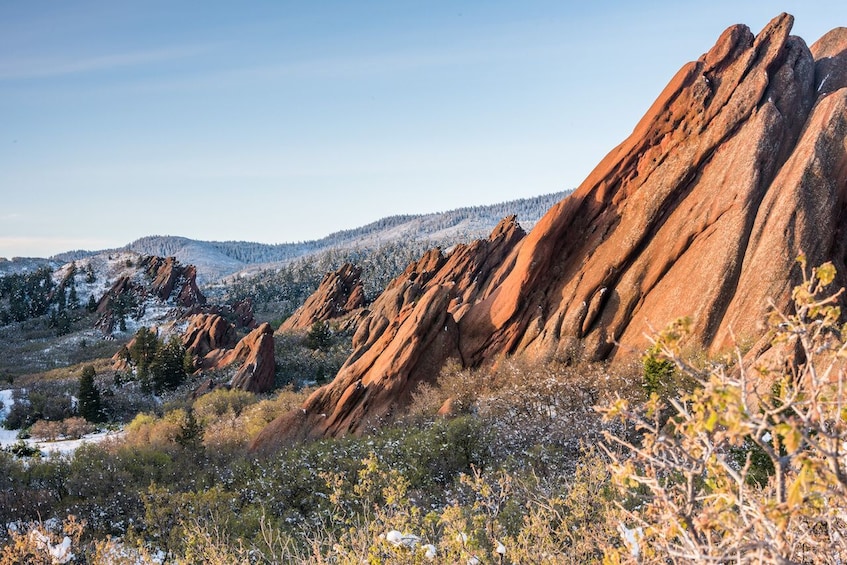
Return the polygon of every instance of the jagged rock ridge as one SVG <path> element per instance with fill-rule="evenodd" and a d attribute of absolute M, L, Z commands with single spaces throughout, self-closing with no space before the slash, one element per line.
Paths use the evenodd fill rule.
<path fill-rule="evenodd" d="M 198 314 L 193 316 L 181 339 L 188 353 L 194 358 L 195 364 L 200 370 L 214 370 L 236 365 L 237 369 L 230 381 L 229 386 L 259 393 L 269 392 L 274 386 L 275 369 L 273 331 L 269 323 L 263 323 L 238 341 L 236 326 L 217 314 Z"/>
<path fill-rule="evenodd" d="M 769 299 L 785 308 L 799 274 L 794 259 L 802 249 L 812 265 L 833 260 L 844 284 L 847 172 L 847 29 L 835 29 L 809 48 L 802 39 L 789 35 L 794 18 L 782 13 L 755 37 L 745 25 L 730 26 L 703 57 L 682 67 L 625 141 L 609 153 L 574 193 L 557 204 L 479 280 L 473 279 L 469 286 L 433 284 L 432 279 L 458 281 L 466 271 L 448 271 L 445 264 L 432 266 L 441 275 L 425 282 L 413 303 L 396 297 L 382 318 L 374 311 L 359 329 L 366 335 L 333 382 L 314 393 L 299 412 L 275 420 L 256 441 L 259 448 L 287 439 L 356 432 L 393 411 L 418 381 L 431 377 L 447 356 L 471 367 L 508 353 L 543 359 L 566 356 L 576 348 L 592 359 L 618 359 L 641 352 L 647 345 L 644 335 L 685 314 L 693 319 L 692 341 L 713 352 L 728 346 L 734 336 L 752 340 L 762 335 L 761 321 Z"/>
<path fill-rule="evenodd" d="M 287 319 L 280 326 L 278 331 L 287 332 L 309 328 L 313 323 L 330 320 L 348 314 L 365 305 L 365 297 L 364 288 L 360 279 L 361 275 L 361 269 L 347 262 L 334 272 L 327 273 L 316 291 Z"/>
<path fill-rule="evenodd" d="M 509 258 L 525 234 L 513 216 L 502 220 L 488 239 L 456 246 L 447 257 L 438 249 L 433 249 L 411 265 L 385 289 L 370 307 L 353 338 L 354 351 L 333 382 L 312 394 L 302 408 L 274 422 L 262 436 L 273 439 L 278 429 L 299 438 L 341 434 L 359 430 L 388 416 L 395 403 L 408 401 L 412 391 L 420 382 L 432 381 L 447 358 L 459 355 L 459 336 L 455 317 L 467 310 L 468 305 L 479 299 L 502 267 L 509 264 Z"/>
<path fill-rule="evenodd" d="M 122 317 L 128 316 L 138 319 L 142 317 L 151 300 L 178 308 L 187 309 L 201 307 L 206 304 L 206 298 L 198 288 L 196 280 L 196 268 L 192 265 L 182 265 L 173 257 L 143 256 L 138 261 L 138 271 L 133 274 L 124 274 L 117 279 L 98 301 L 96 311 L 100 317 L 95 325 L 110 335 Z"/>

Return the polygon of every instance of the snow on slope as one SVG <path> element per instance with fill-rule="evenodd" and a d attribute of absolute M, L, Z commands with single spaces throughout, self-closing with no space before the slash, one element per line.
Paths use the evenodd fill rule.
<path fill-rule="evenodd" d="M 148 236 L 135 241 L 120 249 L 93 251 L 76 250 L 58 254 L 49 259 L 31 258 L 0 259 L 0 275 L 31 271 L 43 266 L 65 269 L 72 260 L 81 268 L 92 262 L 98 274 L 105 265 L 111 270 L 107 280 L 114 281 L 120 268 L 121 258 L 134 257 L 138 255 L 175 256 L 181 263 L 196 266 L 198 283 L 207 284 L 241 271 L 254 271 L 333 249 L 371 248 L 390 242 L 403 240 L 464 241 L 486 236 L 503 217 L 516 213 L 521 224 L 528 232 L 550 207 L 568 195 L 569 191 L 555 193 L 490 205 L 466 207 L 448 211 L 428 214 L 390 216 L 357 228 L 336 232 L 318 240 L 290 243 L 274 244 L 240 241 L 202 241 L 176 236 Z M 79 300 L 87 300 L 91 293 L 98 299 L 105 291 L 103 281 L 99 280 L 85 289 L 78 287 Z"/>
<path fill-rule="evenodd" d="M 97 302 L 107 292 L 116 281 L 122 277 L 128 277 L 142 287 L 149 285 L 148 276 L 143 268 L 138 267 L 142 255 L 130 251 L 104 252 L 74 261 L 76 268 L 75 284 L 80 302 L 84 305 L 92 295 Z M 130 316 L 126 318 L 126 332 L 114 331 L 117 335 L 132 336 L 141 327 L 156 327 L 163 331 L 163 335 L 169 335 L 174 332 L 183 330 L 186 322 L 175 326 L 173 312 L 176 307 L 172 302 L 163 302 L 154 296 L 147 296 L 144 303 L 136 310 L 143 313 L 140 317 Z M 66 263 L 54 271 L 53 278 L 57 285 L 68 275 L 72 263 Z M 87 282 L 87 269 L 90 264 L 94 273 L 94 282 Z"/>
<path fill-rule="evenodd" d="M 196 265 L 199 283 L 209 283 L 240 271 L 253 271 L 333 249 L 372 248 L 389 242 L 407 239 L 418 240 L 445 240 L 468 241 L 475 238 L 486 237 L 503 217 L 516 213 L 523 228 L 529 230 L 551 206 L 565 197 L 569 191 L 556 193 L 491 205 L 468 207 L 444 212 L 420 215 L 406 215 L 387 217 L 358 228 L 333 233 L 319 240 L 294 243 L 268 244 L 238 241 L 206 242 L 171 236 L 149 236 L 128 244 L 125 249 L 148 255 L 175 256 L 182 263 Z"/>

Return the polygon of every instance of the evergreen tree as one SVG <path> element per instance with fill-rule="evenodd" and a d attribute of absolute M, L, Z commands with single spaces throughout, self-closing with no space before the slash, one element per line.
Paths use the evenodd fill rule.
<path fill-rule="evenodd" d="M 51 322 L 53 323 L 56 330 L 56 335 L 61 336 L 71 332 L 71 319 L 67 311 L 68 310 L 61 310 L 56 314 L 54 319 L 51 313 Z"/>
<path fill-rule="evenodd" d="M 131 362 L 136 366 L 137 376 L 143 381 L 147 378 L 151 363 L 152 363 L 159 347 L 159 343 L 156 334 L 143 325 L 137 332 L 135 336 L 134 341 L 128 350 Z"/>
<path fill-rule="evenodd" d="M 195 449 L 202 445 L 203 428 L 196 418 L 192 409 L 188 409 L 185 418 L 180 426 L 179 433 L 175 439 L 177 443 L 186 448 Z"/>
<path fill-rule="evenodd" d="M 306 346 L 312 349 L 323 349 L 329 346 L 331 342 L 332 332 L 329 323 L 325 321 L 315 321 L 312 325 L 306 337 Z"/>
<path fill-rule="evenodd" d="M 86 365 L 79 380 L 78 403 L 78 409 L 79 415 L 89 422 L 101 422 L 103 419 L 100 392 L 94 381 L 95 373 L 95 368 L 91 365 Z"/>
<path fill-rule="evenodd" d="M 88 284 L 92 284 L 96 281 L 96 277 L 92 266 L 90 262 L 86 268 L 86 277 L 85 282 Z"/>
<path fill-rule="evenodd" d="M 97 303 L 93 294 L 92 293 L 89 297 L 87 305 L 87 310 L 92 313 L 96 311 L 97 307 Z"/>
<path fill-rule="evenodd" d="M 150 366 L 150 376 L 153 387 L 156 392 L 175 388 L 182 383 L 186 376 L 184 365 L 185 349 L 178 337 L 174 336 L 166 343 L 159 347 Z"/>
<path fill-rule="evenodd" d="M 75 284 L 72 280 L 69 291 L 68 298 L 68 306 L 75 309 L 79 307 L 79 301 Z"/>

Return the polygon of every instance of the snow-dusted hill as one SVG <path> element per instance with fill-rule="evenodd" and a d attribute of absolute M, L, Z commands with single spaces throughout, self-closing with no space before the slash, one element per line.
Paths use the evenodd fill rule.
<path fill-rule="evenodd" d="M 529 230 L 551 206 L 566 196 L 568 191 L 490 205 L 469 207 L 439 213 L 388 217 L 355 229 L 336 232 L 318 240 L 292 243 L 268 244 L 240 241 L 201 241 L 175 236 L 147 236 L 129 244 L 123 249 L 146 255 L 175 256 L 181 263 L 196 265 L 199 280 L 208 283 L 234 273 L 266 265 L 283 263 L 332 249 L 372 248 L 392 241 L 409 240 L 463 241 L 486 236 L 504 216 L 515 214 L 523 227 Z"/>
<path fill-rule="evenodd" d="M 18 274 L 35 271 L 42 267 L 49 267 L 54 269 L 64 263 L 65 261 L 61 259 L 51 259 L 24 257 L 15 257 L 11 259 L 0 257 L 0 276 L 14 274 Z"/>
<path fill-rule="evenodd" d="M 258 271 L 331 250 L 357 249 L 361 250 L 372 249 L 394 242 L 427 240 L 442 243 L 456 243 L 487 236 L 503 217 L 515 214 L 523 228 L 529 231 L 550 207 L 568 195 L 570 191 L 549 194 L 490 205 L 468 207 L 431 214 L 390 216 L 354 229 L 339 231 L 318 240 L 276 244 L 241 241 L 204 241 L 176 236 L 149 236 L 141 238 L 121 248 L 96 251 L 82 250 L 67 251 L 49 258 L 0 258 L 0 275 L 33 271 L 42 266 L 47 266 L 55 270 L 72 261 L 85 265 L 89 259 L 97 263 L 108 262 L 108 258 L 124 252 L 164 257 L 174 256 L 183 264 L 196 266 L 198 281 L 205 284 L 212 283 L 234 273 Z"/>

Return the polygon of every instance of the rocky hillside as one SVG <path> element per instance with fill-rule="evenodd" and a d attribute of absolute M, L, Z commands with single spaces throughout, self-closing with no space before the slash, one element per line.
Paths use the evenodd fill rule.
<path fill-rule="evenodd" d="M 353 354 L 332 383 L 320 389 L 298 410 L 273 422 L 256 441 L 257 448 L 297 438 L 353 433 L 391 416 L 421 381 L 432 380 L 447 357 L 474 367 L 507 354 L 543 359 L 564 358 L 579 350 L 586 358 L 618 360 L 642 352 L 648 344 L 644 335 L 683 315 L 693 319 L 691 342 L 713 353 L 731 344 L 733 335 L 749 341 L 762 336 L 761 322 L 770 298 L 780 309 L 788 306 L 790 290 L 800 275 L 794 260 L 802 250 L 812 265 L 832 260 L 840 273 L 846 273 L 847 111 L 847 28 L 837 28 L 811 46 L 790 33 L 794 18 L 782 13 L 755 36 L 745 25 L 730 26 L 704 56 L 682 67 L 625 141 L 610 152 L 573 194 L 557 203 L 525 238 L 511 220 L 499 225 L 489 239 L 458 248 L 448 257 L 430 253 L 395 281 L 360 326 Z"/>

